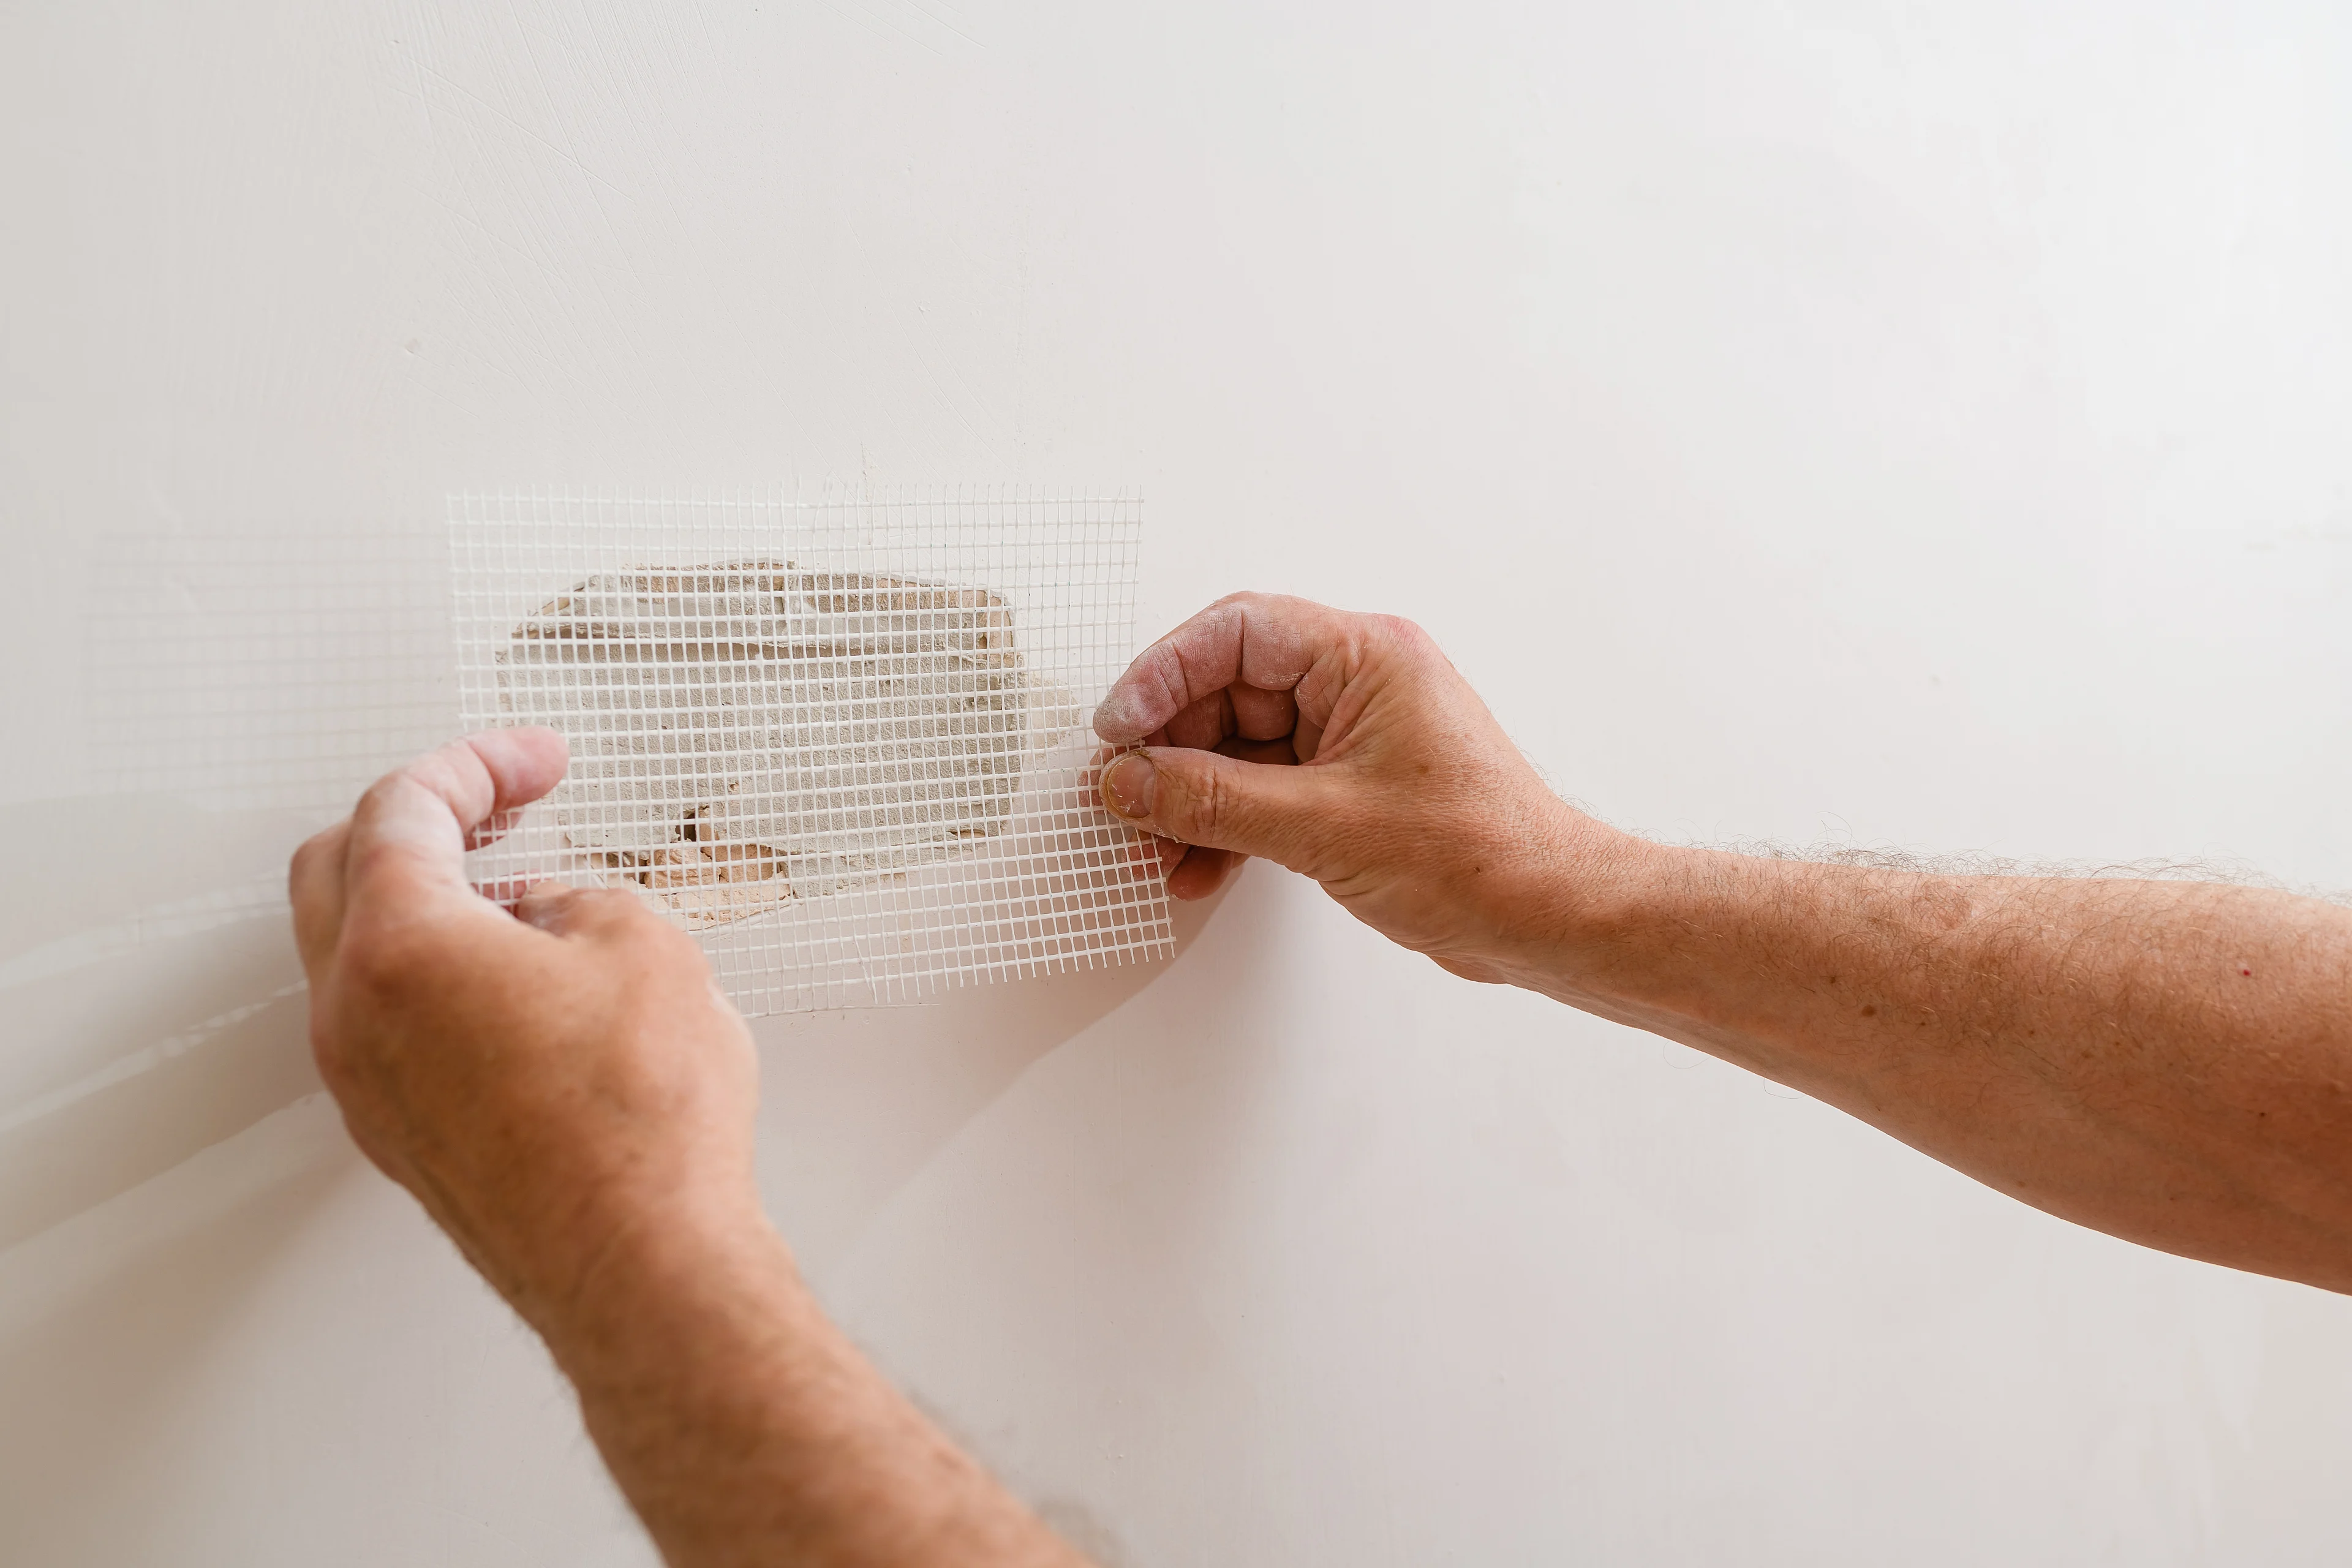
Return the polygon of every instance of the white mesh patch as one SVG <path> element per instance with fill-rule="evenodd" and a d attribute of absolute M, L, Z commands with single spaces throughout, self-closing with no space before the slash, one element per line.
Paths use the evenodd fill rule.
<path fill-rule="evenodd" d="M 1132 500 L 991 498 L 637 501 L 530 494 L 452 500 L 451 546 L 462 717 L 468 726 L 545 722 L 567 734 L 573 760 L 565 782 L 469 858 L 476 880 L 499 889 L 543 879 L 628 888 L 701 938 L 731 996 L 750 1014 L 905 1000 L 942 984 L 1164 955 L 1171 940 L 1164 887 L 1147 842 L 1098 805 L 1091 709 L 1129 655 L 1139 504 Z"/>

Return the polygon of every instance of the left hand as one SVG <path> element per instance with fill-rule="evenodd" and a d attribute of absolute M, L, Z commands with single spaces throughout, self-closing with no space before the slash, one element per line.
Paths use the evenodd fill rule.
<path fill-rule="evenodd" d="M 698 947 L 627 892 L 534 887 L 508 913 L 465 881 L 463 851 L 498 814 L 540 797 L 562 777 L 568 761 L 562 736 L 542 728 L 480 731 L 427 754 L 373 784 L 350 818 L 307 842 L 293 858 L 290 890 L 299 947 L 311 986 L 311 1040 L 321 1073 L 360 1148 L 417 1198 L 492 1283 L 551 1340 L 596 1270 L 665 1236 L 669 1246 L 704 1235 L 722 1246 L 765 1228 L 753 1176 L 754 1049 L 743 1021 L 718 990 Z"/>

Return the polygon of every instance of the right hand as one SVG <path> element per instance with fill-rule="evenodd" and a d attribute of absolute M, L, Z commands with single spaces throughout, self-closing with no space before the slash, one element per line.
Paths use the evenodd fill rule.
<path fill-rule="evenodd" d="M 1531 981 L 1567 933 L 1569 891 L 1635 842 L 1569 806 L 1544 784 L 1470 688 L 1420 627 L 1396 617 L 1346 613 L 1297 598 L 1241 593 L 1218 602 L 1143 652 L 1106 695 L 1094 724 L 1104 742 L 1146 748 L 1111 760 L 1100 784 L 1108 808 L 1161 838 L 1171 895 L 1192 900 L 1212 893 L 1242 858 L 1261 856 L 1313 878 L 1360 921 L 1456 973 L 1482 981 Z"/>

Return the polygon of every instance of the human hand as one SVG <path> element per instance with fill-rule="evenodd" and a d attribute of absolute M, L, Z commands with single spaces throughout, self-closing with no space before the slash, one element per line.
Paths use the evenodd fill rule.
<path fill-rule="evenodd" d="M 298 942 L 311 988 L 311 1040 L 321 1073 L 360 1148 L 420 1200 L 480 1271 L 545 1334 L 604 1263 L 655 1231 L 739 1234 L 762 1225 L 753 1174 L 754 1051 L 745 1024 L 717 989 L 698 948 L 628 893 L 542 885 L 526 891 L 510 913 L 467 886 L 461 855 L 508 810 L 541 796 L 562 777 L 568 760 L 562 736 L 546 729 L 480 731 L 433 752 L 373 784 L 350 818 L 305 843 L 293 859 L 289 884 Z"/>
<path fill-rule="evenodd" d="M 1536 774 L 1475 693 L 1423 631 L 1402 618 L 1340 612 L 1303 599 L 1242 593 L 1214 604 L 1141 654 L 1105 697 L 1094 726 L 1104 742 L 1147 748 L 1110 761 L 1100 785 L 1108 807 L 1160 837 L 1171 895 L 1205 898 L 1244 858 L 1261 855 L 1312 877 L 1361 921 L 1455 973 L 1482 981 L 1534 981 L 1563 930 L 1570 902 L 1636 843 L 1562 803 Z"/>

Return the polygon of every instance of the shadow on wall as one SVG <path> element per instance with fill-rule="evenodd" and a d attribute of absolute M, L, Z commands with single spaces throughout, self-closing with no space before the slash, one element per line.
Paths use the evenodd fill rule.
<path fill-rule="evenodd" d="M 1225 894 L 1173 908 L 1174 953 L 1158 963 L 1129 963 L 1033 981 L 981 984 L 919 1005 L 758 1019 L 753 1027 L 762 1048 L 760 1179 L 772 1215 L 809 1272 L 819 1275 L 839 1258 L 870 1217 L 1033 1066 L 1157 981 L 1181 959 Z"/>
<path fill-rule="evenodd" d="M 442 1486 L 445 1461 L 572 1518 L 584 1562 L 650 1560 L 581 1445 L 541 1357 L 499 1348 L 521 1334 L 403 1196 L 365 1168 L 317 1087 L 305 1040 L 305 1000 L 281 910 L 213 910 L 175 885 L 149 890 L 194 910 L 175 927 L 153 911 L 79 910 L 74 930 L 0 948 L 0 1004 L 20 1023 L 39 1014 L 23 1045 L 70 1037 L 84 1048 L 36 1064 L 0 1055 L 0 1405 L 27 1415 L 0 1437 L 0 1560 L 163 1561 L 185 1546 L 155 1538 L 163 1521 L 216 1516 L 231 1532 L 280 1507 L 268 1489 L 295 1474 L 310 1489 L 310 1515 L 381 1534 L 383 1561 L 445 1557 L 449 1530 L 407 1504 Z M 781 1224 L 812 1265 L 830 1264 L 879 1210 L 1034 1064 L 1170 973 L 1156 963 L 976 986 L 920 1006 L 762 1019 L 761 1174 Z M 256 1430 L 279 1433 L 318 1408 L 319 1354 L 278 1360 L 293 1340 L 317 1346 L 398 1343 L 402 1352 L 335 1360 L 344 1406 L 391 1411 L 436 1440 L 414 1444 L 416 1473 L 379 1474 L 356 1428 L 302 1429 L 304 1453 L 257 1469 L 195 1426 L 233 1383 Z M 1176 914 L 1177 952 L 1190 948 L 1210 910 L 1189 905 Z M 394 1388 L 419 1365 L 464 1365 L 467 1374 Z M 511 1444 L 510 1407 L 533 1411 L 527 1441 Z"/>
<path fill-rule="evenodd" d="M 0 1015 L 9 1018 L 10 1050 L 0 1054 L 0 1251 L 120 1194 L 244 1130 L 320 1087 L 307 1045 L 307 1000 L 276 873 L 237 883 L 230 872 L 278 864 L 315 825 L 299 812 L 206 812 L 174 799 L 151 796 L 53 801 L 41 809 L 57 831 L 20 858 L 25 896 L 12 907 L 48 914 L 0 931 Z M 764 1019 L 763 1173 L 788 1236 L 817 1259 L 1032 1063 L 1150 984 L 1165 966 L 1129 964 L 1028 982 L 981 985 L 910 1007 Z M 1180 911 L 1175 939 L 1181 954 L 1207 915 L 1199 908 Z"/>
<path fill-rule="evenodd" d="M 110 797 L 45 803 L 37 810 L 52 832 L 15 857 L 24 879 L 0 942 L 0 1015 L 8 1020 L 9 1048 L 0 1055 L 0 1248 L 5 1248 L 154 1176 L 320 1087 L 307 1045 L 299 967 L 283 906 L 280 871 L 253 878 L 251 866 L 280 867 L 310 825 L 278 811 L 207 812 L 162 797 Z"/>

